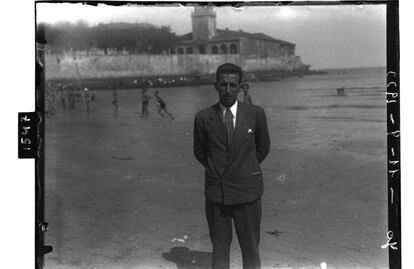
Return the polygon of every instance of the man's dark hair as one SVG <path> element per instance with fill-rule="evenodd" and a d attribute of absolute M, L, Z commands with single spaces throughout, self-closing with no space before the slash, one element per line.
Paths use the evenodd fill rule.
<path fill-rule="evenodd" d="M 219 66 L 216 71 L 216 81 L 220 80 L 219 79 L 219 75 L 222 74 L 238 74 L 239 76 L 239 82 L 243 81 L 242 80 L 243 72 L 241 68 L 241 67 L 231 63 L 226 63 Z"/>

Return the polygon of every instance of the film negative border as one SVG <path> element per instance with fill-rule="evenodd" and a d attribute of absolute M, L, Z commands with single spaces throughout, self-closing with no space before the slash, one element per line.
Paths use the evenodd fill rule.
<path fill-rule="evenodd" d="M 386 96 L 387 112 L 387 155 L 388 159 L 387 163 L 388 179 L 388 232 L 386 236 L 386 242 L 381 248 L 388 248 L 389 252 L 389 267 L 393 269 L 396 268 L 401 268 L 401 190 L 400 185 L 401 181 L 400 164 L 400 98 L 399 75 L 400 68 L 399 65 L 399 6 L 398 1 L 387 2 L 387 60 Z"/>
<path fill-rule="evenodd" d="M 36 73 L 35 79 L 36 89 L 35 93 L 36 101 L 35 99 L 36 110 L 40 115 L 40 122 L 37 129 L 38 135 L 38 157 L 35 164 L 35 191 L 36 195 L 35 202 L 35 268 L 40 269 L 44 267 L 44 255 L 52 251 L 53 250 L 52 246 L 48 246 L 44 244 L 44 234 L 48 228 L 48 223 L 45 222 L 44 217 L 45 200 L 44 179 L 44 151 L 45 119 L 46 121 L 45 112 L 45 89 L 44 85 L 45 81 L 44 68 L 44 57 L 46 41 L 44 37 L 44 33 L 38 32 L 36 26 L 36 53 L 35 57 Z"/>
<path fill-rule="evenodd" d="M 389 0 L 387 1 L 318 1 L 310 2 L 300 1 L 296 2 L 288 1 L 262 2 L 218 2 L 212 3 L 217 6 L 228 5 L 236 6 L 251 5 L 350 5 L 375 4 L 385 4 L 387 15 L 387 75 L 386 79 L 387 129 L 387 151 L 388 193 L 388 231 L 384 236 L 384 244 L 380 247 L 389 252 L 389 269 L 401 268 L 401 189 L 400 130 L 400 98 L 399 75 L 399 0 Z M 36 26 L 36 54 L 35 58 L 36 68 L 36 112 L 18 113 L 18 121 L 18 154 L 18 158 L 35 158 L 35 268 L 44 268 L 44 255 L 53 250 L 52 246 L 44 246 L 44 234 L 49 227 L 44 220 L 44 125 L 45 118 L 44 73 L 44 43 L 45 45 L 44 33 L 40 33 Z M 142 2 L 120 1 L 83 1 L 82 3 L 94 5 L 101 3 L 112 5 L 139 4 L 151 5 L 156 4 L 182 4 L 201 5 L 212 4 L 207 2 Z M 36 3 L 47 2 L 51 1 L 36 1 Z"/>

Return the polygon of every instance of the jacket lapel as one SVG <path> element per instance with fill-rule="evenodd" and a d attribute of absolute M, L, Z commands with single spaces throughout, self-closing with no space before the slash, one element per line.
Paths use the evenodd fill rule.
<path fill-rule="evenodd" d="M 228 144 L 227 143 L 226 130 L 225 131 L 224 124 L 222 119 L 221 110 L 219 105 L 218 103 L 212 106 L 214 112 L 210 115 L 208 123 L 210 127 L 216 135 L 221 143 L 224 145 Z"/>

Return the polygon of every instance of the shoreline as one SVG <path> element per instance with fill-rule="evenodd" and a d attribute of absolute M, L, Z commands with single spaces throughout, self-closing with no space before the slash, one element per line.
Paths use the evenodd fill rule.
<path fill-rule="evenodd" d="M 119 90 L 123 89 L 142 88 L 145 82 L 147 87 L 155 88 L 176 87 L 183 87 L 209 85 L 214 83 L 215 79 L 215 74 L 196 75 L 194 74 L 175 74 L 177 75 L 141 76 L 111 77 L 103 78 L 71 78 L 47 79 L 46 82 L 53 85 L 60 84 L 64 84 L 75 85 L 81 87 L 86 87 L 92 90 L 109 90 L 115 88 Z M 263 81 L 277 81 L 292 77 L 300 77 L 312 75 L 326 74 L 328 72 L 323 70 L 291 71 L 261 70 L 263 71 L 246 72 L 245 75 L 244 83 Z"/>

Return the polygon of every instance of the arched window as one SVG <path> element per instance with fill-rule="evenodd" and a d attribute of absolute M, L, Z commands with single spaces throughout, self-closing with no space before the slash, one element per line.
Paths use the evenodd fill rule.
<path fill-rule="evenodd" d="M 170 50 L 170 54 L 175 54 L 175 51 L 172 47 Z"/>
<path fill-rule="evenodd" d="M 177 50 L 178 54 L 184 54 L 184 52 L 183 48 L 178 48 Z"/>
<path fill-rule="evenodd" d="M 227 46 L 224 44 L 220 46 L 220 54 L 227 54 Z"/>
<path fill-rule="evenodd" d="M 238 53 L 237 50 L 237 45 L 235 44 L 231 44 L 230 47 L 230 53 L 233 54 L 237 54 Z"/>
<path fill-rule="evenodd" d="M 218 47 L 215 45 L 214 44 L 211 48 L 211 53 L 214 54 L 218 54 Z"/>
<path fill-rule="evenodd" d="M 193 52 L 193 51 L 192 47 L 187 47 L 186 50 L 187 55 L 188 54 L 192 54 Z"/>
<path fill-rule="evenodd" d="M 205 54 L 205 46 L 204 45 L 200 45 L 199 47 L 198 45 L 198 50 L 199 54 Z"/>

